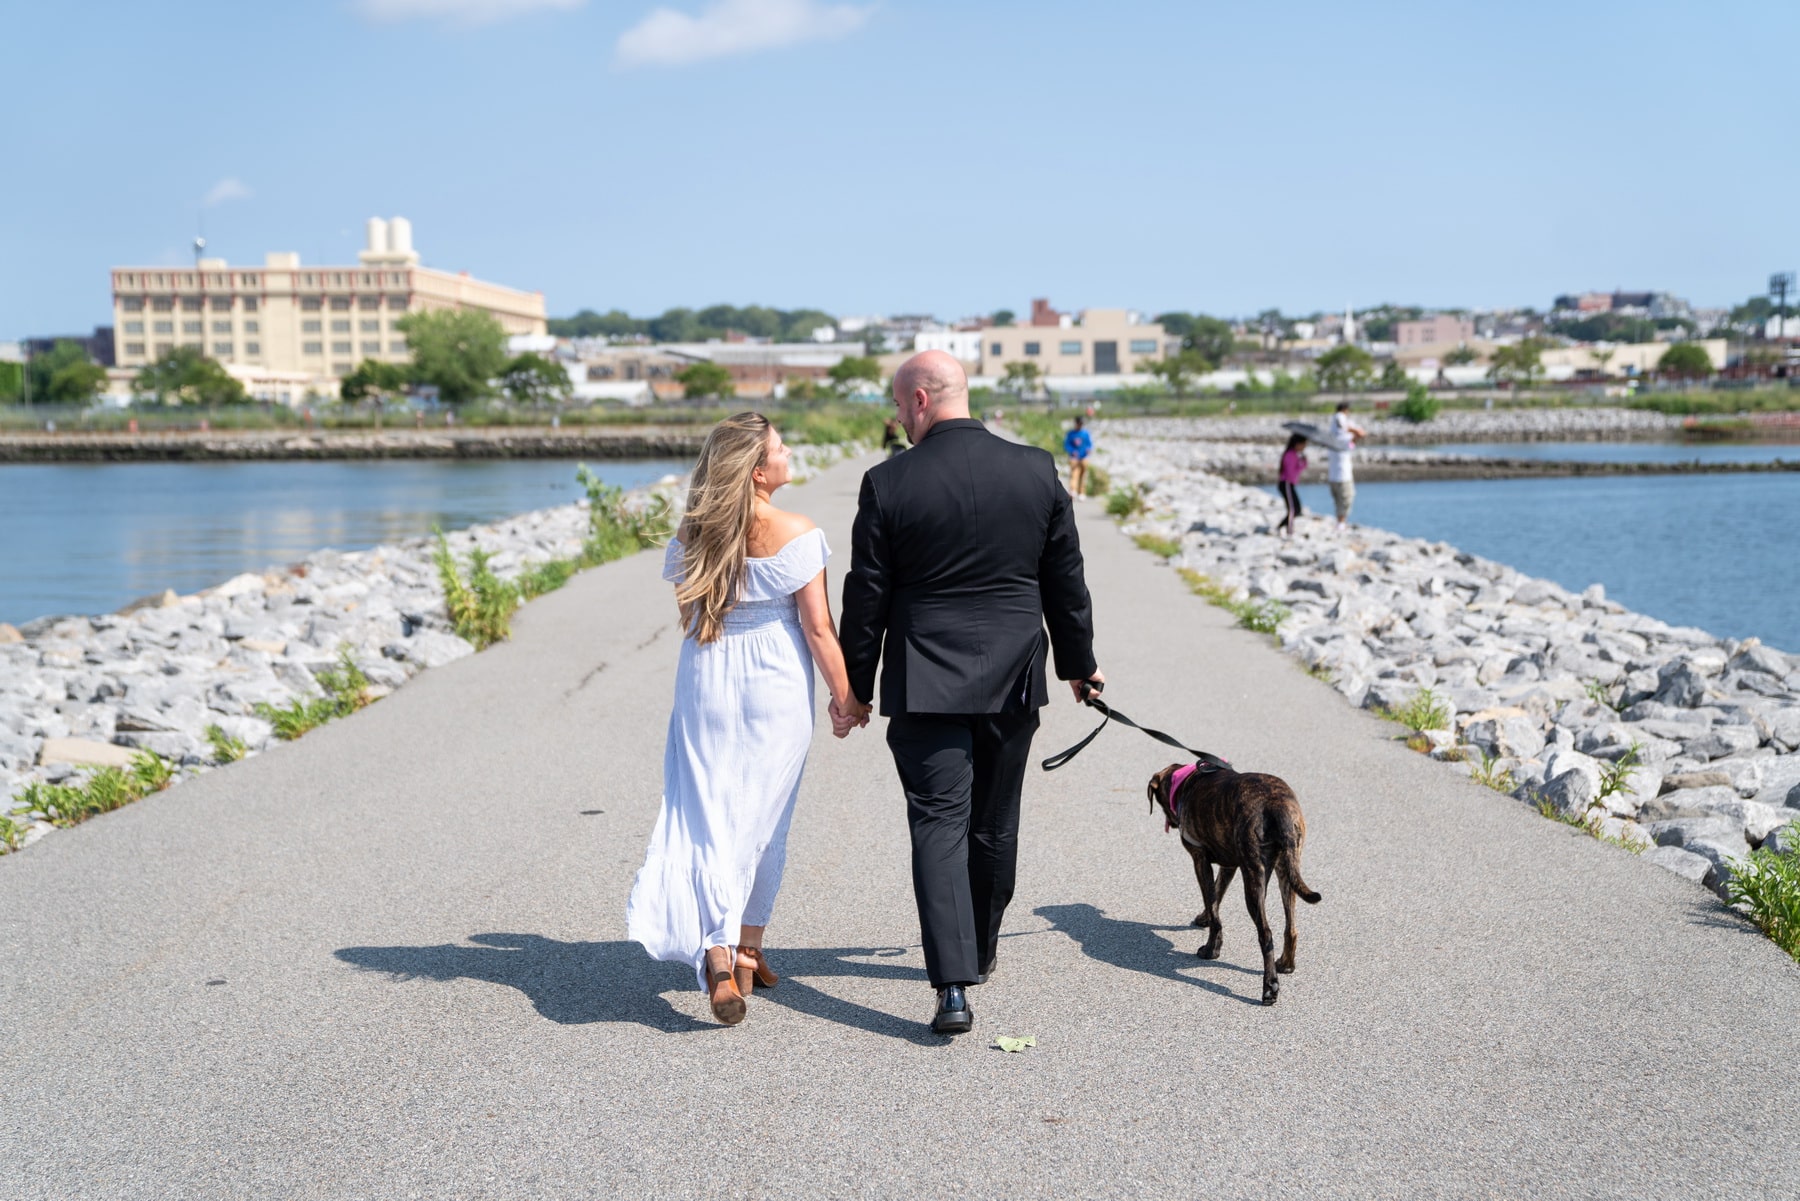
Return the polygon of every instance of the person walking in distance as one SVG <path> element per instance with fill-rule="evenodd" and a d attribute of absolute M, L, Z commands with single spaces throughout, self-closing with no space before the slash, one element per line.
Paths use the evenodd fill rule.
<path fill-rule="evenodd" d="M 1297 484 L 1308 464 L 1304 452 L 1307 440 L 1304 435 L 1294 434 L 1290 438 L 1280 460 L 1278 472 L 1278 487 L 1286 508 L 1284 520 L 1278 527 L 1282 531 L 1283 537 L 1291 538 L 1295 531 L 1295 521 L 1303 512 L 1297 490 Z"/>
<path fill-rule="evenodd" d="M 1092 450 L 1092 436 L 1085 428 L 1086 420 L 1085 416 L 1077 415 L 1074 419 L 1073 428 L 1065 434 L 1064 448 L 1070 462 L 1070 473 L 1069 490 L 1072 497 L 1079 499 L 1085 495 L 1086 461 Z"/>
<path fill-rule="evenodd" d="M 1355 439 L 1368 436 L 1364 430 L 1352 423 L 1348 411 L 1351 404 L 1346 400 L 1340 400 L 1329 423 L 1329 430 L 1336 443 L 1328 450 L 1327 479 L 1336 512 L 1338 530 L 1346 528 L 1354 501 L 1355 492 L 1353 462 Z"/>
<path fill-rule="evenodd" d="M 906 360 L 893 378 L 893 402 L 914 449 L 869 469 L 862 481 L 844 590 L 841 635 L 851 689 L 859 705 L 876 699 L 876 670 L 880 663 L 879 704 L 908 809 L 914 886 L 929 984 L 938 991 L 932 1030 L 946 1034 L 967 1032 L 974 1022 L 965 991 L 995 971 L 997 938 L 1014 887 L 1021 788 L 1046 691 L 1046 656 L 1053 650 L 1056 673 L 1081 700 L 1085 688 L 1104 679 L 1093 658 L 1091 605 L 1071 502 L 1052 457 L 1043 450 L 1001 439 L 969 416 L 967 378 L 956 358 L 930 350 Z M 833 723 L 856 718 L 833 705 Z"/>

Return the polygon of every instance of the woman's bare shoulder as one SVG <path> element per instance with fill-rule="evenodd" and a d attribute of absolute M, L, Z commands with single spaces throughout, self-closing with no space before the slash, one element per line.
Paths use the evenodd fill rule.
<path fill-rule="evenodd" d="M 815 522 L 805 515 L 771 508 L 764 514 L 759 528 L 752 537 L 751 549 L 753 557 L 771 558 L 778 554 L 794 541 L 817 528 Z"/>

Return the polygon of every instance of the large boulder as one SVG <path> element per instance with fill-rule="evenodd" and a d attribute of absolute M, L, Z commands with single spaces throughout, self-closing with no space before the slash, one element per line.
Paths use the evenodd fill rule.
<path fill-rule="evenodd" d="M 1658 674 L 1657 687 L 1652 698 L 1662 703 L 1682 708 L 1695 708 L 1705 700 L 1707 689 L 1707 678 L 1689 659 L 1676 659 L 1664 665 Z"/>
<path fill-rule="evenodd" d="M 1786 706 L 1769 713 L 1765 720 L 1769 730 L 1769 740 L 1783 751 L 1792 752 L 1800 749 L 1800 706 Z"/>
<path fill-rule="evenodd" d="M 1719 725 L 1697 737 L 1685 741 L 1684 745 L 1688 754 L 1709 759 L 1719 759 L 1753 749 L 1760 745 L 1761 739 L 1753 725 Z"/>
<path fill-rule="evenodd" d="M 1703 886 L 1707 883 L 1707 877 L 1712 873 L 1712 862 L 1704 856 L 1670 845 L 1651 847 L 1642 853 L 1641 859 L 1670 871 Z"/>
<path fill-rule="evenodd" d="M 1546 738 L 1539 726 L 1520 709 L 1485 710 L 1475 715 L 1463 730 L 1463 742 L 1480 748 L 1486 755 L 1527 759 L 1535 757 L 1546 746 Z"/>
<path fill-rule="evenodd" d="M 1640 811 L 1640 817 L 1652 820 L 1703 815 L 1718 812 L 1724 805 L 1742 800 L 1734 788 L 1716 785 L 1701 788 L 1679 789 L 1662 794 L 1645 802 Z"/>
<path fill-rule="evenodd" d="M 1748 842 L 1744 839 L 1741 827 L 1727 817 L 1719 815 L 1707 815 L 1674 818 L 1643 823 L 1642 829 L 1657 845 L 1683 847 L 1691 840 L 1710 840 L 1743 847 L 1740 853 L 1747 854 L 1749 850 Z"/>

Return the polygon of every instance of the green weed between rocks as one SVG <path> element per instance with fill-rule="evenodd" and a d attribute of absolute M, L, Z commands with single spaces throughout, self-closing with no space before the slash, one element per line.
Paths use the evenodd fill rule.
<path fill-rule="evenodd" d="M 1241 627 L 1260 633 L 1274 635 L 1280 624 L 1291 612 L 1287 606 L 1271 599 L 1237 601 L 1230 592 L 1205 575 L 1187 568 L 1177 568 L 1178 573 L 1193 593 L 1233 614 Z"/>
<path fill-rule="evenodd" d="M 69 827 L 166 789 L 173 781 L 175 770 L 165 761 L 150 751 L 137 751 L 127 768 L 110 767 L 98 769 L 80 783 L 55 785 L 36 781 L 17 796 L 11 815 L 39 818 L 60 827 Z M 15 832 L 11 838 L 3 839 L 10 848 L 15 847 L 24 830 L 8 818 L 6 823 Z"/>
<path fill-rule="evenodd" d="M 1445 730 L 1449 728 L 1452 714 L 1450 706 L 1428 686 L 1418 691 L 1402 705 L 1393 710 L 1381 709 L 1377 711 L 1379 716 L 1402 725 L 1416 735 L 1421 735 L 1428 730 Z"/>
<path fill-rule="evenodd" d="M 1130 517 L 1144 510 L 1146 506 L 1143 490 L 1136 485 L 1113 489 L 1108 495 L 1106 503 L 1106 512 L 1113 517 L 1122 519 Z"/>
<path fill-rule="evenodd" d="M 1584 691 L 1590 700 L 1615 712 L 1620 712 L 1620 706 L 1615 702 L 1612 686 L 1605 684 L 1598 680 L 1589 679 L 1583 682 Z"/>
<path fill-rule="evenodd" d="M 0 815 L 0 849 L 9 852 L 18 849 L 23 839 L 25 828 L 8 816 Z"/>
<path fill-rule="evenodd" d="M 1746 907 L 1752 921 L 1786 953 L 1800 962 L 1800 848 L 1781 854 L 1760 848 L 1735 867 L 1728 888 L 1731 903 Z M 1786 827 L 1790 834 L 1800 834 L 1800 823 Z"/>
<path fill-rule="evenodd" d="M 1616 762 L 1602 766 L 1598 798 L 1601 802 L 1630 788 L 1630 779 L 1639 766 L 1642 744 L 1634 740 Z"/>
<path fill-rule="evenodd" d="M 217 723 L 205 727 L 204 735 L 212 750 L 215 763 L 222 765 L 242 760 L 247 753 L 247 746 L 243 740 L 230 736 Z"/>
<path fill-rule="evenodd" d="M 1134 535 L 1134 542 L 1141 549 L 1146 550 L 1165 558 L 1172 558 L 1180 554 L 1181 546 L 1179 541 L 1148 532 Z"/>
<path fill-rule="evenodd" d="M 435 531 L 437 542 L 434 560 L 444 592 L 447 611 L 453 630 L 480 650 L 510 636 L 510 616 L 521 602 L 519 590 L 515 585 L 501 579 L 488 567 L 492 555 L 478 547 L 469 556 L 467 578 L 451 551 L 444 533 L 440 529 Z"/>
<path fill-rule="evenodd" d="M 1108 496 L 1112 490 L 1110 476 L 1104 469 L 1090 462 L 1084 478 L 1083 495 L 1089 498 Z"/>
<path fill-rule="evenodd" d="M 317 673 L 317 681 L 326 695 L 318 698 L 297 698 L 287 706 L 279 707 L 261 701 L 254 706 L 255 713 L 270 723 L 277 738 L 289 742 L 332 720 L 349 715 L 367 706 L 372 700 L 368 693 L 369 680 L 357 665 L 348 646 L 340 648 L 337 668 Z"/>
<path fill-rule="evenodd" d="M 1502 793 L 1510 793 L 1517 787 L 1517 783 L 1509 769 L 1497 769 L 1498 756 L 1489 755 L 1476 748 L 1468 748 L 1473 752 L 1473 756 L 1467 760 L 1471 765 L 1471 778 L 1480 784 Z"/>

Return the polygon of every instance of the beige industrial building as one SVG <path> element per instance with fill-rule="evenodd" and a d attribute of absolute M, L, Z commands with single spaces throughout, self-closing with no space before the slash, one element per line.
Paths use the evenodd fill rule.
<path fill-rule="evenodd" d="M 1002 376 L 1009 362 L 1035 362 L 1045 377 L 1132 374 L 1141 371 L 1141 363 L 1179 351 L 1179 340 L 1168 337 L 1159 323 L 1137 321 L 1129 311 L 1121 309 L 1088 309 L 1075 320 L 1057 314 L 1057 323 L 990 327 L 981 331 L 980 371 L 983 376 Z"/>
<path fill-rule="evenodd" d="M 443 309 L 481 310 L 492 315 L 509 334 L 545 334 L 547 326 L 543 293 L 525 292 L 420 265 L 408 220 L 397 216 L 390 221 L 372 217 L 367 224 L 367 244 L 355 266 L 303 266 L 295 252 L 270 252 L 262 268 L 233 266 L 221 259 L 200 259 L 194 268 L 120 267 L 111 271 L 118 366 L 138 369 L 178 346 L 200 350 L 240 376 L 306 377 L 317 382 L 316 392 L 335 395 L 338 380 L 363 360 L 405 361 L 410 353 L 396 322 L 407 313 Z"/>

